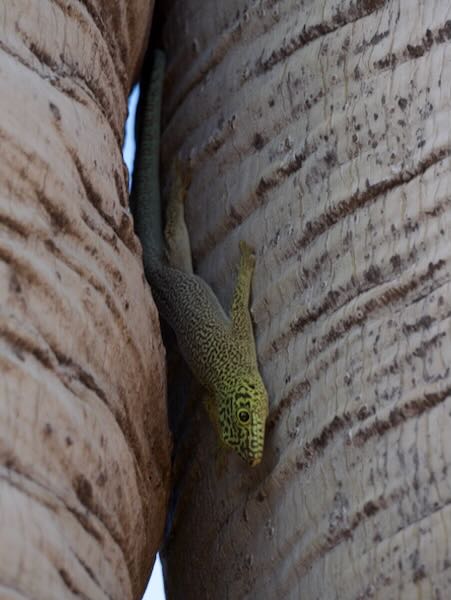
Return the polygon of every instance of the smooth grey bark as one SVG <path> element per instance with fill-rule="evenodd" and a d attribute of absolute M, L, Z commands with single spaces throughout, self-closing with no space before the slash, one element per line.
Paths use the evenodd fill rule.
<path fill-rule="evenodd" d="M 127 177 L 121 150 L 128 93 L 146 47 L 153 3 L 137 0 L 111 3 L 9 0 L 0 6 L 0 131 L 1 149 L 0 172 L 0 598 L 56 600 L 73 598 L 122 600 L 141 597 L 162 535 L 169 484 L 170 439 L 166 417 L 164 356 L 156 310 L 143 274 L 140 244 L 135 236 L 128 206 Z"/>
<path fill-rule="evenodd" d="M 448 469 L 451 457 L 450 296 L 450 201 L 451 19 L 448 1 L 383 2 L 264 0 L 250 3 L 174 1 L 168 11 L 165 32 L 169 58 L 163 164 L 167 167 L 176 154 L 191 159 L 193 178 L 187 201 L 187 217 L 197 271 L 210 282 L 225 303 L 230 301 L 240 238 L 256 248 L 257 264 L 252 291 L 258 353 L 271 404 L 264 464 L 252 470 L 231 454 L 225 473 L 215 467 L 216 437 L 201 407 L 182 423 L 177 442 L 177 470 L 164 561 L 169 599 L 289 599 L 442 598 L 449 596 L 451 499 Z"/>

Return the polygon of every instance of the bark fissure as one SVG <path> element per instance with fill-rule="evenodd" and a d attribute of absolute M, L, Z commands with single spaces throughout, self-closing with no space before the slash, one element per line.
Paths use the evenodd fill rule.
<path fill-rule="evenodd" d="M 404 307 L 407 300 L 411 297 L 411 303 L 418 302 L 426 296 L 422 287 L 435 277 L 437 272 L 443 269 L 447 263 L 441 259 L 434 263 L 430 263 L 423 272 L 418 273 L 418 268 L 415 264 L 408 272 L 404 272 L 402 277 L 394 276 L 371 287 L 361 287 L 355 281 L 347 296 L 340 298 L 343 294 L 343 290 L 331 291 L 322 304 L 315 308 L 302 309 L 302 316 L 289 323 L 286 329 L 281 331 L 279 335 L 268 343 L 267 347 L 261 351 L 261 360 L 263 364 L 267 363 L 273 356 L 286 347 L 290 339 L 299 335 L 310 325 L 322 318 L 330 318 L 341 311 L 345 312 L 347 307 L 359 297 L 362 301 L 353 311 L 351 315 L 346 315 L 339 319 L 338 323 L 330 327 L 328 332 L 315 340 L 314 348 L 306 355 L 307 364 L 322 353 L 325 349 L 345 336 L 355 326 L 365 324 L 369 317 L 391 305 L 395 311 L 397 306 Z M 426 289 L 428 293 L 442 286 L 444 280 L 434 280 L 435 287 Z M 362 299 L 369 295 L 369 300 Z"/>
<path fill-rule="evenodd" d="M 0 50 L 23 66 L 26 67 L 27 71 L 31 71 L 41 77 L 39 70 L 37 69 L 21 55 L 17 52 L 13 51 L 13 49 L 8 46 L 5 42 L 0 39 Z"/>
<path fill-rule="evenodd" d="M 435 29 L 427 29 L 417 44 L 408 44 L 400 50 L 396 52 L 390 52 L 383 58 L 375 62 L 375 67 L 380 70 L 392 70 L 397 66 L 399 66 L 409 61 L 416 60 L 422 57 L 429 52 L 435 46 L 443 44 L 451 40 L 451 20 L 447 20 L 442 27 Z"/>
<path fill-rule="evenodd" d="M 42 71 L 33 69 L 42 79 L 47 80 L 52 84 L 52 81 L 60 79 L 74 83 L 88 95 L 108 124 L 114 137 L 119 147 L 121 146 L 122 134 L 113 118 L 114 114 L 109 97 L 101 84 L 89 77 L 88 73 L 84 74 L 74 65 L 64 62 L 64 55 L 62 54 L 57 58 L 45 50 L 42 45 L 38 45 L 25 31 L 20 31 L 23 41 L 30 52 L 38 60 L 40 64 L 48 69 L 52 74 L 52 79 Z"/>
<path fill-rule="evenodd" d="M 101 196 L 93 187 L 87 173 L 79 158 L 69 148 L 69 151 L 77 171 L 81 183 L 87 199 L 102 219 L 114 232 L 127 249 L 132 252 L 136 249 L 136 243 L 134 235 L 132 220 L 130 215 L 124 212 L 121 216 L 121 221 L 118 225 L 113 217 L 103 209 L 103 201 Z"/>
<path fill-rule="evenodd" d="M 23 494 L 28 498 L 30 498 L 53 513 L 57 513 L 58 507 L 51 500 L 44 498 L 36 492 L 26 487 L 25 482 L 28 481 L 35 486 L 44 490 L 50 496 L 51 490 L 41 482 L 32 476 L 29 470 L 24 466 L 19 466 L 16 457 L 11 454 L 1 457 L 6 473 L 6 474 L 1 473 L 1 465 L 0 468 L 0 478 L 6 485 L 14 487 L 15 490 Z"/>
<path fill-rule="evenodd" d="M 417 166 L 408 171 L 402 171 L 392 178 L 372 184 L 367 181 L 367 186 L 365 191 L 357 190 L 350 198 L 341 200 L 334 206 L 326 208 L 322 215 L 318 219 L 305 223 L 305 233 L 291 245 L 291 250 L 284 253 L 284 259 L 289 259 L 297 252 L 304 249 L 338 222 L 353 215 L 356 211 L 375 201 L 379 196 L 384 195 L 398 187 L 408 184 L 416 178 L 423 176 L 430 168 L 451 156 L 451 148 L 447 147 L 435 150 L 426 157 L 418 162 Z"/>
<path fill-rule="evenodd" d="M 85 514 L 75 507 L 59 494 L 55 494 L 55 491 L 41 481 L 33 477 L 29 469 L 24 466 L 20 467 L 16 457 L 11 456 L 5 460 L 5 465 L 8 475 L 0 477 L 4 480 L 18 491 L 28 497 L 32 497 L 38 502 L 54 513 L 58 511 L 59 507 L 26 487 L 23 482 L 28 481 L 32 484 L 57 500 L 63 508 L 69 512 L 80 524 L 87 534 L 94 538 L 99 542 L 104 543 L 104 537 L 93 525 L 91 516 L 88 519 L 88 514 L 93 515 L 99 522 L 103 528 L 114 541 L 116 545 L 125 556 L 124 544 L 120 536 L 111 526 L 106 515 L 102 515 L 97 506 L 92 495 L 92 487 L 90 483 L 85 479 L 83 475 L 79 475 L 78 482 L 74 482 L 74 491 L 77 498 L 80 503 L 86 510 Z M 90 492 L 86 492 L 87 488 L 91 490 Z M 15 474 L 17 479 L 12 478 Z"/>
<path fill-rule="evenodd" d="M 85 600 L 90 600 L 90 598 L 83 593 L 77 586 L 72 578 L 69 574 L 66 569 L 62 568 L 58 568 L 58 572 L 66 587 L 68 591 L 72 594 Z"/>
<path fill-rule="evenodd" d="M 386 288 L 386 286 L 381 286 L 380 294 L 364 302 L 354 310 L 352 314 L 344 317 L 335 326 L 331 326 L 327 334 L 319 338 L 315 344 L 314 349 L 307 354 L 306 358 L 307 364 L 324 351 L 330 345 L 337 342 L 342 338 L 354 327 L 358 325 L 362 325 L 367 321 L 369 316 L 374 314 L 388 306 L 396 306 L 402 299 L 405 302 L 409 294 L 418 291 L 418 295 L 411 300 L 412 303 L 419 301 L 443 284 L 441 280 L 435 280 L 436 272 L 440 271 L 446 264 L 443 259 L 439 259 L 436 263 L 429 263 L 427 269 L 413 277 L 405 282 L 398 285 L 394 284 Z M 426 291 L 420 288 L 430 280 L 433 281 L 434 287 L 430 288 Z M 446 278 L 450 277 L 447 273 Z M 377 286 L 374 290 L 378 290 Z"/>
<path fill-rule="evenodd" d="M 389 494 L 388 498 L 381 496 L 374 500 L 369 501 L 358 511 L 348 518 L 349 525 L 340 528 L 331 534 L 323 534 L 318 545 L 305 553 L 297 562 L 296 575 L 292 571 L 289 578 L 302 577 L 311 567 L 314 562 L 342 543 L 351 540 L 357 528 L 366 523 L 376 514 L 391 509 L 393 505 L 398 506 L 402 498 L 409 495 L 409 490 L 398 488 Z M 428 506 L 428 511 L 419 517 L 404 523 L 389 537 L 393 538 L 417 524 L 446 509 L 451 505 L 451 498 L 449 498 L 431 510 Z M 291 542 L 292 547 L 302 543 L 302 539 L 293 535 Z M 289 592 L 288 586 L 289 582 L 288 577 L 280 591 L 283 595 Z M 419 572 L 417 568 L 412 574 L 412 581 L 418 578 Z M 283 559 L 291 548 L 287 547 L 286 552 L 281 553 L 279 560 Z M 377 541 L 385 545 L 389 538 L 385 538 Z M 370 551 L 374 553 L 374 548 Z"/>
<path fill-rule="evenodd" d="M 382 436 L 387 431 L 398 427 L 408 420 L 419 416 L 431 410 L 448 399 L 451 395 L 451 386 L 437 392 L 437 387 L 435 384 L 432 390 L 391 409 L 384 419 L 379 411 L 374 418 L 374 422 L 363 428 L 359 428 L 353 435 L 353 444 L 358 447 L 362 446 L 374 436 Z"/>
<path fill-rule="evenodd" d="M 354 5 L 352 4 L 346 9 L 342 11 L 338 9 L 335 14 L 328 22 L 326 21 L 304 28 L 297 36 L 290 39 L 277 49 L 272 51 L 271 55 L 265 59 L 260 59 L 255 70 L 255 75 L 259 76 L 268 71 L 281 62 L 286 60 L 297 51 L 311 43 L 350 24 L 355 23 L 359 20 L 367 17 L 383 8 L 385 4 L 385 0 L 367 0 L 362 2 L 358 2 Z"/>
<path fill-rule="evenodd" d="M 134 437 L 131 430 L 131 423 L 130 418 L 122 416 L 113 403 L 109 401 L 105 392 L 96 382 L 92 374 L 56 349 L 37 332 L 35 332 L 39 339 L 31 337 L 28 332 L 20 331 L 11 324 L 0 324 L 0 339 L 9 344 L 15 356 L 23 363 L 27 354 L 33 357 L 46 369 L 52 372 L 66 389 L 77 398 L 82 399 L 76 389 L 70 384 L 74 381 L 78 382 L 87 390 L 95 395 L 107 409 L 125 438 Z M 17 363 L 10 363 L 17 367 Z"/>
<path fill-rule="evenodd" d="M 48 239 L 44 242 L 47 249 L 63 264 L 77 275 L 78 275 L 81 281 L 86 281 L 100 296 L 104 305 L 108 308 L 111 313 L 113 320 L 117 322 L 119 328 L 125 331 L 127 328 L 127 321 L 125 313 L 126 309 L 125 304 L 123 307 L 119 306 L 115 298 L 113 291 L 109 289 L 108 285 L 100 280 L 92 272 L 88 274 L 87 268 L 83 265 L 79 265 L 58 247 L 52 239 Z"/>
<path fill-rule="evenodd" d="M 88 576 L 104 595 L 111 600 L 114 600 L 113 596 L 105 590 L 105 589 L 101 584 L 93 571 L 83 559 L 72 549 L 72 553 L 75 558 L 80 565 L 87 574 Z"/>

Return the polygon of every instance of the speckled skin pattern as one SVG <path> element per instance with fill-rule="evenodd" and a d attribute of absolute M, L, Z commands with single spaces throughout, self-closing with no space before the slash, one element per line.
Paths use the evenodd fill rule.
<path fill-rule="evenodd" d="M 223 443 L 233 449 L 252 467 L 262 460 L 264 444 L 265 424 L 268 413 L 268 396 L 258 369 L 249 303 L 251 280 L 256 258 L 247 244 L 240 242 L 241 260 L 233 300 L 230 320 L 209 285 L 191 271 L 191 261 L 179 259 L 178 269 L 166 263 L 163 250 L 156 241 L 161 234 L 153 231 L 158 225 L 161 233 L 161 222 L 158 218 L 160 208 L 153 207 L 153 203 L 161 201 L 159 191 L 155 191 L 155 181 L 148 185 L 148 177 L 141 177 L 139 170 L 134 177 L 138 181 L 132 192 L 132 204 L 137 232 L 142 242 L 145 272 L 160 314 L 175 332 L 180 350 L 190 368 L 208 393 L 208 412 L 216 425 Z M 172 239 L 165 241 L 172 250 L 165 256 L 192 256 L 182 210 L 174 209 L 174 204 L 183 203 L 186 190 L 181 183 L 183 177 L 176 172 L 170 194 L 168 215 L 175 215 L 166 228 L 166 237 L 170 231 Z M 146 130 L 152 125 L 151 120 L 144 118 L 139 149 L 138 169 L 156 173 L 155 143 L 148 142 L 159 136 L 159 122 L 157 132 Z M 144 111 L 156 116 L 155 103 L 161 102 L 162 79 L 164 74 L 164 62 L 156 65 Z M 179 250 L 174 252 L 175 239 Z"/>
<path fill-rule="evenodd" d="M 254 465 L 260 462 L 263 453 L 265 425 L 268 412 L 268 397 L 258 369 L 251 320 L 248 307 L 250 287 L 254 259 L 248 247 L 242 243 L 240 267 L 232 307 L 232 320 L 228 319 L 210 287 L 200 277 L 155 262 L 146 270 L 159 311 L 175 332 L 180 350 L 197 379 L 206 389 L 210 397 L 210 414 L 216 422 L 222 441 L 237 452 L 249 464 Z"/>

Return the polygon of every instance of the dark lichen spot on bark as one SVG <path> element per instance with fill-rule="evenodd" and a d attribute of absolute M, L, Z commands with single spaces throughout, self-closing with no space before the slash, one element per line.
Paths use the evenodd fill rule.
<path fill-rule="evenodd" d="M 374 408 L 370 409 L 369 408 L 369 407 L 365 405 L 361 407 L 360 407 L 357 413 L 357 418 L 359 421 L 363 421 L 370 417 L 370 416 L 374 414 L 375 410 Z"/>
<path fill-rule="evenodd" d="M 395 54 L 394 53 L 390 53 L 384 58 L 379 60 L 375 62 L 375 67 L 381 70 L 385 69 L 390 68 L 394 69 L 397 63 L 397 58 Z M 383 104 L 386 102 L 382 102 Z"/>
<path fill-rule="evenodd" d="M 373 501 L 370 501 L 366 502 L 363 508 L 363 510 L 366 516 L 369 517 L 377 513 L 380 509 L 380 507 Z"/>
<path fill-rule="evenodd" d="M 437 33 L 435 38 L 437 42 L 442 43 L 451 40 L 451 20 L 447 20 L 444 26 L 444 27 L 439 29 Z"/>
<path fill-rule="evenodd" d="M 407 46 L 407 51 L 409 55 L 413 58 L 418 58 L 424 55 L 425 51 L 425 48 L 421 45 L 413 46 L 409 44 Z"/>
<path fill-rule="evenodd" d="M 53 102 L 49 102 L 49 107 L 52 114 L 56 121 L 59 122 L 61 121 L 61 113 L 59 109 Z"/>
<path fill-rule="evenodd" d="M 364 273 L 364 278 L 369 282 L 373 284 L 379 283 L 383 278 L 382 273 L 379 267 L 375 265 L 371 265 L 369 269 Z"/>
<path fill-rule="evenodd" d="M 413 356 L 421 358 L 425 357 L 430 347 L 433 347 L 439 345 L 439 341 L 442 337 L 446 336 L 446 332 L 441 332 L 429 340 L 423 341 L 412 353 Z"/>
<path fill-rule="evenodd" d="M 121 217 L 120 223 L 117 229 L 117 234 L 124 243 L 133 253 L 137 254 L 139 246 L 137 239 L 134 233 L 133 221 L 131 215 L 124 212 Z"/>
<path fill-rule="evenodd" d="M 12 270 L 9 280 L 9 291 L 15 294 L 20 294 L 22 291 L 22 287 L 16 273 Z"/>
<path fill-rule="evenodd" d="M 96 484 L 100 487 L 104 487 L 108 479 L 106 472 L 101 472 L 98 476 L 96 480 Z"/>
<path fill-rule="evenodd" d="M 331 168 L 332 167 L 336 165 L 338 161 L 336 151 L 334 150 L 329 150 L 326 154 L 324 158 L 325 163 Z"/>
<path fill-rule="evenodd" d="M 257 150 L 261 150 L 264 146 L 265 145 L 265 141 L 263 137 L 260 133 L 256 132 L 254 136 L 252 142 L 253 147 Z"/>
<path fill-rule="evenodd" d="M 400 254 L 392 254 L 394 255 L 390 257 L 390 262 L 393 269 L 394 270 L 399 270 L 401 266 L 401 257 L 398 255 Z"/>
<path fill-rule="evenodd" d="M 46 422 L 43 428 L 43 433 L 45 437 L 49 437 L 53 433 L 53 429 L 50 423 Z"/>
<path fill-rule="evenodd" d="M 53 240 L 48 238 L 44 240 L 44 245 L 47 249 L 47 250 L 53 254 L 55 254 L 57 253 L 57 249 L 56 245 Z"/>
<path fill-rule="evenodd" d="M 91 483 L 87 480 L 85 476 L 80 474 L 74 478 L 73 484 L 74 490 L 76 495 L 79 500 L 85 507 L 90 508 L 92 504 L 93 496 L 93 491 Z"/>
<path fill-rule="evenodd" d="M 432 324 L 435 320 L 434 318 L 429 315 L 425 315 L 419 319 L 419 320 L 412 324 L 406 324 L 408 323 L 403 324 L 403 329 L 402 327 L 403 332 L 407 335 L 413 332 L 416 332 L 420 330 L 425 330 L 429 329 Z"/>
<path fill-rule="evenodd" d="M 420 581 L 426 577 L 426 570 L 424 566 L 422 565 L 414 571 L 413 576 L 413 581 L 416 583 Z"/>
<path fill-rule="evenodd" d="M 401 97 L 398 101 L 399 108 L 400 107 L 403 111 L 406 108 L 408 103 L 406 98 Z"/>
<path fill-rule="evenodd" d="M 121 204 L 125 209 L 128 205 L 128 195 L 126 191 L 128 182 L 128 170 L 124 165 L 124 174 L 122 178 L 120 174 L 117 170 L 114 170 L 113 174 L 117 195 Z M 123 183 L 126 179 L 125 184 Z"/>

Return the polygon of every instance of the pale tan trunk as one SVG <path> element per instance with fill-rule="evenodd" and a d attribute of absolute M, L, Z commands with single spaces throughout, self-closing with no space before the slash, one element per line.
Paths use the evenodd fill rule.
<path fill-rule="evenodd" d="M 448 469 L 451 459 L 450 224 L 451 15 L 448 0 L 400 2 L 308 1 L 253 2 L 245 10 L 241 2 L 174 1 L 165 29 L 170 50 L 166 130 L 163 138 L 165 165 L 177 152 L 192 158 L 194 174 L 186 205 L 196 267 L 227 303 L 230 298 L 241 237 L 256 248 L 257 258 L 252 301 L 260 363 L 269 390 L 271 407 L 264 462 L 253 470 L 230 454 L 227 473 L 218 475 L 214 462 L 215 435 L 200 407 L 191 421 L 190 442 L 179 451 L 180 468 L 170 530 L 164 554 L 171 599 L 277 599 L 450 598 L 451 485 Z"/>
<path fill-rule="evenodd" d="M 81 598 L 122 600 L 140 597 L 161 536 L 168 488 L 169 438 L 164 397 L 165 374 L 157 314 L 143 276 L 140 253 L 127 204 L 127 177 L 121 154 L 127 95 L 145 48 L 151 16 L 151 3 L 139 0 L 112 3 L 7 0 L 0 8 L 0 372 L 0 597 L 43 599 Z"/>

